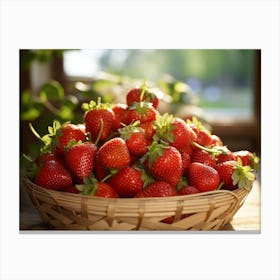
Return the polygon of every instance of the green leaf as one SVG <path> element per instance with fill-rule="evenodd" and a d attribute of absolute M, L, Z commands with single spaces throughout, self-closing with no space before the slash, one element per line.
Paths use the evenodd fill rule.
<path fill-rule="evenodd" d="M 56 81 L 51 81 L 49 82 L 44 84 L 41 89 L 39 93 L 39 96 L 42 102 L 46 102 L 48 100 L 55 101 L 59 100 L 63 100 L 64 96 L 64 90 L 60 83 Z"/>
<path fill-rule="evenodd" d="M 27 110 L 23 112 L 22 112 L 20 116 L 22 121 L 32 121 L 36 119 L 40 116 L 41 112 L 41 110 L 35 108 L 31 108 Z"/>

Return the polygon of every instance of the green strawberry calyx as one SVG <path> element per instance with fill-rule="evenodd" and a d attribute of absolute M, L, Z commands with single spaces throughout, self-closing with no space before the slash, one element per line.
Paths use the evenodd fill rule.
<path fill-rule="evenodd" d="M 95 195 L 98 190 L 98 181 L 94 176 L 93 174 L 89 174 L 91 175 L 88 177 L 83 178 L 83 184 L 76 184 L 75 186 L 82 194 L 87 195 Z"/>
<path fill-rule="evenodd" d="M 148 148 L 148 152 L 144 154 L 140 161 L 142 163 L 147 160 L 148 160 L 148 164 L 149 168 L 151 168 L 154 161 L 155 161 L 164 154 L 164 149 L 167 149 L 171 146 L 168 146 L 168 144 L 163 142 L 159 143 L 157 141 L 153 141 L 151 145 Z"/>
<path fill-rule="evenodd" d="M 203 131 L 202 130 L 207 132 L 210 136 L 211 134 L 211 132 L 209 128 L 207 128 L 206 124 L 203 124 L 197 117 L 193 116 L 191 120 L 189 119 L 187 119 L 186 123 L 189 124 L 194 125 L 199 131 Z"/>
<path fill-rule="evenodd" d="M 136 111 L 140 116 L 146 116 L 148 113 L 150 108 L 152 108 L 152 103 L 144 101 L 139 101 L 141 102 L 133 102 L 131 106 L 128 107 L 128 110 Z"/>
<path fill-rule="evenodd" d="M 249 166 L 243 166 L 242 163 L 241 159 L 238 158 L 236 163 L 233 168 L 234 168 L 234 171 L 232 175 L 233 185 L 238 185 L 238 188 L 241 189 L 243 188 L 247 190 L 248 192 L 250 189 L 251 184 L 255 179 L 255 174 L 253 173 L 254 169 L 253 169 Z"/>
<path fill-rule="evenodd" d="M 92 100 L 88 103 L 84 103 L 82 104 L 82 108 L 84 111 L 99 110 L 103 109 L 107 109 L 111 108 L 111 104 L 107 103 L 105 103 L 101 102 L 101 97 L 98 97 L 97 102 L 96 102 L 93 100 Z"/>
<path fill-rule="evenodd" d="M 123 140 L 128 140 L 131 136 L 132 133 L 139 132 L 143 132 L 144 134 L 144 128 L 143 130 L 140 126 L 140 121 L 136 121 L 131 124 L 123 127 L 123 128 L 118 129 L 120 136 Z"/>
<path fill-rule="evenodd" d="M 175 133 L 173 133 L 176 128 L 176 125 L 173 124 L 174 119 L 173 115 L 166 113 L 161 116 L 162 115 L 157 115 L 156 119 L 154 123 L 154 128 L 156 132 L 153 137 L 153 140 L 157 141 L 161 141 L 161 140 L 165 141 L 169 143 L 173 143 L 175 141 L 174 134 Z"/>

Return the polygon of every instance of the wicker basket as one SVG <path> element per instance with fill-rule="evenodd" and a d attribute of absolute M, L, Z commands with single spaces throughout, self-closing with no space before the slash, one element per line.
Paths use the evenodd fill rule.
<path fill-rule="evenodd" d="M 239 189 L 232 191 L 220 190 L 190 195 L 160 198 L 127 198 L 109 199 L 50 190 L 37 186 L 24 176 L 23 183 L 27 191 L 35 206 L 38 210 L 42 219 L 51 229 L 66 230 L 110 230 L 119 231 L 142 230 L 146 231 L 155 230 L 175 231 L 188 230 L 219 230 L 232 219 L 234 215 L 243 204 L 250 191 L 243 189 Z M 173 216 L 172 223 L 166 223 L 165 219 Z"/>

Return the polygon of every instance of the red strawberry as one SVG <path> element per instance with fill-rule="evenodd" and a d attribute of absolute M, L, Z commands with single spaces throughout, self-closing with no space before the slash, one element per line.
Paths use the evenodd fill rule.
<path fill-rule="evenodd" d="M 214 168 L 204 164 L 196 162 L 192 162 L 190 166 L 189 171 L 189 179 L 190 185 L 194 186 L 195 187 L 201 192 L 212 191 L 218 188 L 220 182 L 220 178 L 219 174 Z"/>
<path fill-rule="evenodd" d="M 216 170 L 217 170 L 220 176 L 221 182 L 223 182 L 223 188 L 230 190 L 233 190 L 239 188 L 243 188 L 248 189 L 251 181 L 255 180 L 255 175 L 252 173 L 253 169 L 252 170 L 250 166 L 244 166 L 243 167 L 242 162 L 239 158 L 237 161 L 228 161 L 221 163 L 216 166 Z"/>
<path fill-rule="evenodd" d="M 120 196 L 127 197 L 132 197 L 137 193 L 141 191 L 144 183 L 142 179 L 142 172 L 132 167 L 125 167 L 119 171 L 115 176 L 109 179 L 108 183 Z"/>
<path fill-rule="evenodd" d="M 186 185 L 182 187 L 178 192 L 179 195 L 187 195 L 199 193 L 201 192 L 195 187 Z"/>
<path fill-rule="evenodd" d="M 155 197 L 165 197 L 176 196 L 176 194 L 177 194 L 175 190 L 171 185 L 166 182 L 161 181 L 157 181 L 150 184 L 140 192 L 135 195 L 134 197 L 136 198 Z"/>
<path fill-rule="evenodd" d="M 85 131 L 83 125 L 75 125 L 68 122 L 61 125 L 59 121 L 55 120 L 53 122 L 53 126 L 48 126 L 48 131 L 49 133 L 41 137 L 34 128 L 31 124 L 29 126 L 34 135 L 44 143 L 44 147 L 40 150 L 46 151 L 50 151 L 54 152 L 58 156 L 63 155 L 65 149 L 69 144 L 80 141 L 85 141 L 86 137 Z"/>
<path fill-rule="evenodd" d="M 121 138 L 123 138 L 125 141 L 130 153 L 134 156 L 140 156 L 146 153 L 147 151 L 147 146 L 150 144 L 146 138 L 143 129 L 139 127 L 140 122 L 139 121 L 118 130 L 120 134 Z"/>
<path fill-rule="evenodd" d="M 94 173 L 98 181 L 102 181 L 108 174 L 109 176 L 109 171 L 104 167 L 103 166 L 101 163 L 99 155 L 99 149 L 96 154 L 95 162 L 95 166 Z"/>
<path fill-rule="evenodd" d="M 89 104 L 85 103 L 83 105 L 83 109 L 87 111 L 85 112 L 84 116 L 84 119 L 86 127 L 86 131 L 90 133 L 91 135 L 92 141 L 96 143 L 99 141 L 104 142 L 110 135 L 112 131 L 112 129 L 114 118 L 114 112 L 110 108 L 108 104 L 102 103 L 101 103 L 99 98 L 98 103 L 93 102 L 92 100 Z"/>
<path fill-rule="evenodd" d="M 233 154 L 236 158 L 240 158 L 242 162 L 243 165 L 248 165 L 254 168 L 254 156 L 251 152 L 244 150 L 240 151 L 238 151 L 233 153 Z"/>
<path fill-rule="evenodd" d="M 99 197 L 112 198 L 118 198 L 119 196 L 116 192 L 111 186 L 106 183 L 102 182 L 98 182 L 94 176 L 92 175 L 91 174 L 88 178 L 84 178 L 84 184 L 78 185 L 76 185 L 77 189 L 86 195 L 91 195 Z"/>
<path fill-rule="evenodd" d="M 222 141 L 217 135 L 213 134 L 212 133 L 211 138 L 212 139 L 210 145 L 213 146 L 223 146 L 223 142 Z"/>
<path fill-rule="evenodd" d="M 120 169 L 124 167 L 129 165 L 130 161 L 130 156 L 129 151 L 124 140 L 120 137 L 116 137 L 106 142 L 100 147 L 98 156 L 100 162 L 104 168 L 109 169 Z"/>
<path fill-rule="evenodd" d="M 145 161 L 145 165 L 149 173 L 154 176 L 157 180 L 164 181 L 168 183 L 173 187 L 174 187 L 179 183 L 182 172 L 182 160 L 180 152 L 176 148 L 162 144 L 158 144 L 155 140 L 150 147 L 149 145 L 148 151 L 144 157 Z"/>
<path fill-rule="evenodd" d="M 154 123 L 152 120 L 151 122 L 147 122 L 143 123 L 140 124 L 140 127 L 144 130 L 145 136 L 148 139 L 146 140 L 152 141 L 153 136 L 155 133 L 156 132 L 154 128 Z"/>
<path fill-rule="evenodd" d="M 188 172 L 191 161 L 189 153 L 185 151 L 180 150 L 180 152 L 182 160 L 182 175 L 186 175 Z"/>
<path fill-rule="evenodd" d="M 39 169 L 35 177 L 34 182 L 36 184 L 40 186 L 48 189 L 57 190 L 61 190 L 70 186 L 72 186 L 72 180 L 71 175 L 64 167 L 61 163 L 55 160 L 48 160 L 50 161 L 45 161 Z"/>
<path fill-rule="evenodd" d="M 159 103 L 159 99 L 157 95 L 158 90 L 148 88 L 144 85 L 141 87 L 136 87 L 129 90 L 126 96 L 127 104 L 129 106 L 133 105 L 134 101 L 138 103 L 142 101 L 153 103 L 152 104 L 155 109 L 157 109 Z"/>
<path fill-rule="evenodd" d="M 211 154 L 203 150 L 197 149 L 198 150 L 194 150 L 191 156 L 191 162 L 197 162 L 205 164 L 214 168 L 216 165 L 216 161 L 215 157 Z"/>
<path fill-rule="evenodd" d="M 211 133 L 196 117 L 192 117 L 192 120 L 188 120 L 187 122 L 194 132 L 195 132 L 196 136 L 195 142 L 202 146 L 210 146 L 213 142 Z M 194 147 L 194 149 L 197 149 L 197 147 Z"/>
<path fill-rule="evenodd" d="M 222 153 L 216 156 L 217 159 L 217 163 L 220 163 L 228 161 L 236 160 L 236 157 L 227 147 L 223 146 L 224 148 Z"/>
<path fill-rule="evenodd" d="M 156 119 L 156 115 L 158 114 L 157 110 L 150 104 L 152 103 L 141 102 L 139 103 L 135 103 L 131 106 L 128 107 L 126 113 L 126 124 L 129 124 L 139 120 L 141 123 L 154 121 Z"/>
<path fill-rule="evenodd" d="M 155 122 L 156 134 L 154 135 L 154 139 L 158 141 L 162 140 L 168 143 L 172 146 L 180 150 L 190 146 L 195 139 L 196 136 L 192 129 L 181 119 L 179 118 L 173 118 L 173 116 L 167 113 L 162 116 L 158 115 L 156 120 Z"/>
<path fill-rule="evenodd" d="M 71 142 L 85 141 L 86 137 L 86 135 L 84 129 L 81 125 L 76 125 L 68 123 L 69 124 L 62 125 L 62 126 L 56 133 L 56 140 L 57 142 L 56 153 L 63 153 L 65 149 L 69 144 Z"/>
<path fill-rule="evenodd" d="M 44 153 L 38 157 L 35 161 L 35 162 L 37 166 L 41 166 L 44 163 L 48 161 L 54 160 L 55 161 L 59 161 L 59 162 L 61 161 L 60 157 L 52 152 L 48 152 Z"/>
<path fill-rule="evenodd" d="M 78 143 L 72 146 L 66 153 L 66 163 L 68 167 L 72 173 L 77 182 L 80 183 L 82 182 L 84 177 L 87 177 L 93 172 L 95 163 L 95 155 L 97 151 L 97 149 L 96 145 L 90 142 L 85 142 L 83 143 Z"/>
<path fill-rule="evenodd" d="M 125 122 L 126 117 L 125 117 L 127 105 L 123 104 L 115 104 L 112 108 L 113 113 L 114 111 L 114 118 L 112 126 L 112 128 L 115 132 L 116 131 L 120 128 L 124 126 L 123 125 Z"/>
<path fill-rule="evenodd" d="M 79 193 L 80 191 L 73 185 L 70 186 L 69 184 L 69 186 L 63 189 L 62 191 L 72 193 Z"/>

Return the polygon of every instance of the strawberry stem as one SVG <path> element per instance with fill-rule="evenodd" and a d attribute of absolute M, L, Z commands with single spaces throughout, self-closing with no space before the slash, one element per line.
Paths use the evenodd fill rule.
<path fill-rule="evenodd" d="M 202 146 L 199 144 L 195 142 L 192 142 L 194 146 L 195 146 L 200 149 L 213 154 L 218 155 L 223 153 L 222 151 L 214 148 L 208 148 L 204 146 Z"/>
<path fill-rule="evenodd" d="M 29 123 L 30 130 L 31 130 L 35 137 L 42 141 L 43 142 L 44 142 L 41 137 L 35 129 L 31 123 Z"/>
<path fill-rule="evenodd" d="M 145 79 L 141 87 L 140 99 L 140 103 L 142 101 L 147 87 L 146 83 L 146 79 Z"/>
<path fill-rule="evenodd" d="M 94 144 L 97 146 L 98 143 L 100 139 L 103 132 L 104 124 L 104 122 L 102 118 L 100 120 L 100 129 L 98 135 Z"/>

